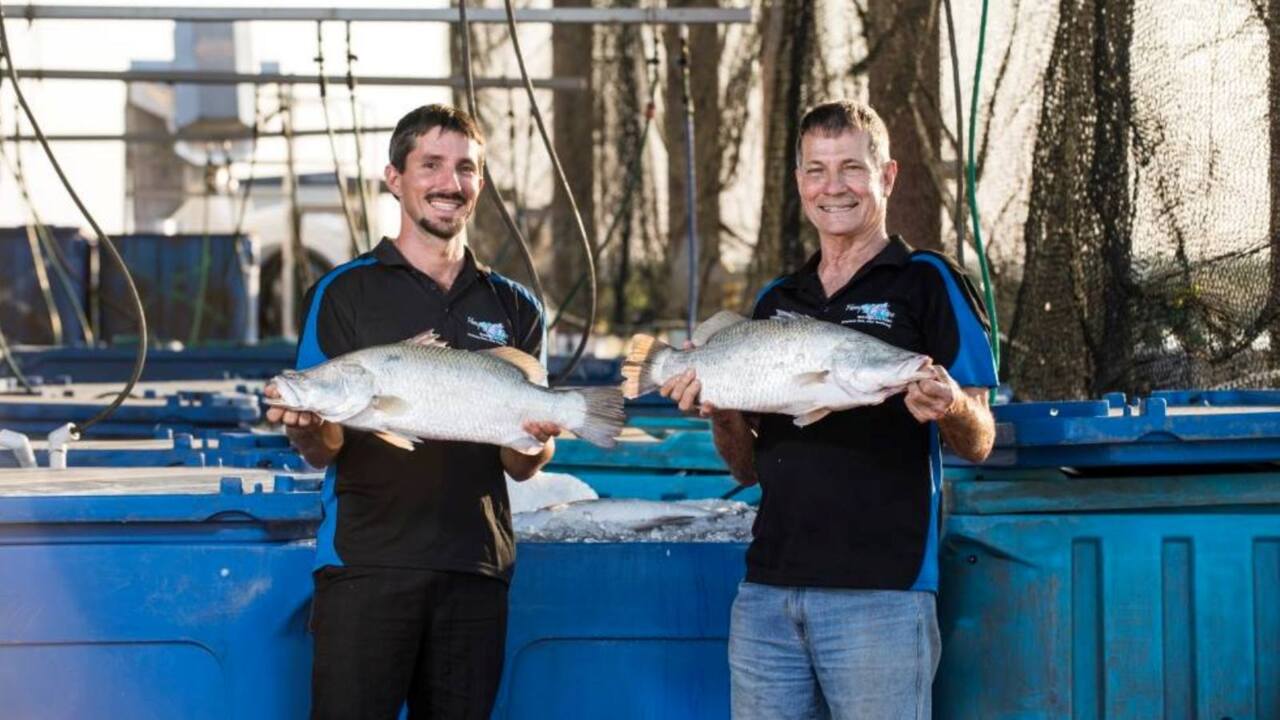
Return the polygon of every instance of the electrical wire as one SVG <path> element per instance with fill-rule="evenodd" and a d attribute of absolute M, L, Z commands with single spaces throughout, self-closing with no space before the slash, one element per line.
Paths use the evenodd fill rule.
<path fill-rule="evenodd" d="M 71 429 L 73 436 L 81 436 L 83 432 L 112 414 L 130 394 L 142 374 L 147 352 L 147 328 L 144 307 L 130 272 L 114 243 L 101 228 L 78 196 L 57 160 L 23 94 L 19 85 L 6 32 L 3 0 L 0 0 L 0 53 L 6 60 L 6 70 L 19 103 L 30 123 L 33 131 L 69 196 L 95 232 L 99 240 L 122 271 L 128 291 L 134 302 L 137 313 L 138 327 L 138 349 L 131 375 L 124 388 L 114 400 L 84 423 L 73 423 Z"/>
<path fill-rule="evenodd" d="M 352 22 L 348 20 L 345 24 L 345 32 L 347 63 L 346 81 L 351 109 L 352 137 L 355 148 L 356 170 L 362 221 L 366 249 L 372 249 L 373 243 L 370 214 L 366 188 L 366 179 L 364 173 L 364 164 L 354 68 L 354 62 L 359 58 L 354 54 L 351 33 Z"/>
<path fill-rule="evenodd" d="M 5 362 L 10 371 L 27 393 L 34 395 L 39 393 L 32 386 L 20 369 L 17 364 L 8 345 L 7 340 L 1 328 L 0 330 L 0 354 L 3 354 Z"/>
<path fill-rule="evenodd" d="M 507 24 L 513 49 L 530 104 L 530 109 L 559 181 L 569 202 L 577 230 L 582 241 L 587 264 L 589 287 L 589 310 L 580 340 L 564 369 L 554 378 L 557 382 L 569 376 L 580 360 L 595 323 L 598 301 L 598 293 L 595 263 L 595 250 L 586 229 L 575 198 L 569 185 L 556 151 L 548 135 L 535 95 L 533 86 L 520 47 L 512 0 L 504 0 Z"/>
<path fill-rule="evenodd" d="M 356 257 L 363 252 L 351 207 L 344 176 L 342 172 L 338 153 L 336 136 L 333 130 L 327 100 L 327 81 L 324 70 L 323 33 L 323 21 L 317 21 L 317 54 L 315 58 L 318 70 L 318 83 L 323 120 L 334 166 L 334 174 L 344 218 L 346 222 L 352 247 L 352 256 Z"/>
<path fill-rule="evenodd" d="M 489 171 L 489 163 L 482 163 L 483 177 L 488 196 L 497 209 L 511 237 L 515 240 L 521 251 L 530 279 L 538 306 L 542 314 L 544 338 L 543 351 L 546 352 L 545 337 L 547 330 L 545 318 L 545 295 L 532 253 L 527 241 L 508 211 L 504 202 Z M 470 24 L 467 13 L 467 0 L 459 0 L 459 7 L 461 24 L 462 56 L 466 94 L 470 113 L 476 123 L 480 123 L 475 93 L 474 78 L 470 49 Z M 556 384 L 571 372 L 575 363 L 571 363 L 565 371 L 549 380 L 549 384 Z M 530 329 L 522 341 L 522 345 L 527 343 L 537 325 L 531 325 Z"/>

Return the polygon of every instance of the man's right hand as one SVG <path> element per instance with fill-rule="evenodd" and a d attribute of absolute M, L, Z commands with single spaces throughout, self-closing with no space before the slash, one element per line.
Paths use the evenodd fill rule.
<path fill-rule="evenodd" d="M 686 372 L 671 378 L 660 388 L 660 394 L 676 403 L 682 413 L 690 413 L 696 411 L 700 414 L 706 416 L 710 411 L 709 406 L 705 407 L 699 403 L 699 397 L 702 387 L 694 371 L 691 367 Z"/>
<path fill-rule="evenodd" d="M 272 406 L 267 409 L 265 416 L 266 421 L 271 424 L 284 423 L 285 431 L 292 444 L 311 467 L 323 468 L 331 464 L 344 444 L 344 433 L 341 425 L 327 422 L 312 412 L 298 411 Z M 269 398 L 280 398 L 280 393 L 274 384 L 268 384 L 264 389 L 264 395 Z"/>
<path fill-rule="evenodd" d="M 321 418 L 313 413 L 304 411 L 296 411 L 276 406 L 270 406 L 266 412 L 265 419 L 271 425 L 283 423 L 287 428 L 297 428 L 318 427 L 324 422 Z M 265 386 L 263 393 L 268 398 L 277 399 L 281 397 L 278 389 L 272 382 Z"/>

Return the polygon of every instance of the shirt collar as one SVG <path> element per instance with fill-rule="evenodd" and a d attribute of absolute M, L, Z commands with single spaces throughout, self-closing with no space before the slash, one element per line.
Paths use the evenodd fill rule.
<path fill-rule="evenodd" d="M 908 264 L 913 250 L 900 235 L 891 235 L 886 246 L 861 268 L 855 274 L 846 285 L 837 292 L 836 296 L 842 293 L 856 281 L 876 267 L 885 266 L 901 268 Z M 821 298 L 826 296 L 817 273 L 821 258 L 821 250 L 819 249 L 807 260 L 803 266 L 789 277 L 785 282 L 787 286 L 816 293 L 816 297 Z"/>
<path fill-rule="evenodd" d="M 470 247 L 464 245 L 464 265 L 450 291 L 450 295 L 468 286 L 477 278 L 487 278 L 491 271 L 489 267 L 478 261 L 475 257 Z M 381 264 L 391 266 L 401 266 L 417 271 L 400 252 L 393 239 L 384 237 L 371 252 L 374 258 Z"/>

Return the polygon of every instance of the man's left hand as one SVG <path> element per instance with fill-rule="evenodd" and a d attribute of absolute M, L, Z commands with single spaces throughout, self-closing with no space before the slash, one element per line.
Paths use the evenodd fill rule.
<path fill-rule="evenodd" d="M 525 431 L 541 443 L 545 444 L 548 440 L 561 434 L 562 429 L 558 424 L 548 421 L 526 421 L 522 426 Z"/>
<path fill-rule="evenodd" d="M 940 420 L 958 408 L 964 401 L 965 396 L 958 384 L 949 374 L 944 367 L 932 364 L 929 368 L 932 377 L 912 383 L 908 386 L 905 399 L 906 408 L 921 423 Z"/>

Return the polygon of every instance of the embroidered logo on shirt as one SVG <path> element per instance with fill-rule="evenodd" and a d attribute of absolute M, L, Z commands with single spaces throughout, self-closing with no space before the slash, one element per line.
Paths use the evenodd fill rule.
<path fill-rule="evenodd" d="M 844 319 L 841 323 L 857 323 L 878 325 L 886 328 L 892 326 L 894 315 L 887 302 L 881 303 L 850 304 L 845 307 L 847 311 L 853 313 L 853 317 Z"/>
<path fill-rule="evenodd" d="M 508 334 L 504 325 L 500 322 L 491 322 L 476 320 L 468 315 L 467 322 L 472 327 L 472 331 L 468 332 L 468 337 L 485 341 L 498 345 L 506 345 L 508 341 Z"/>

